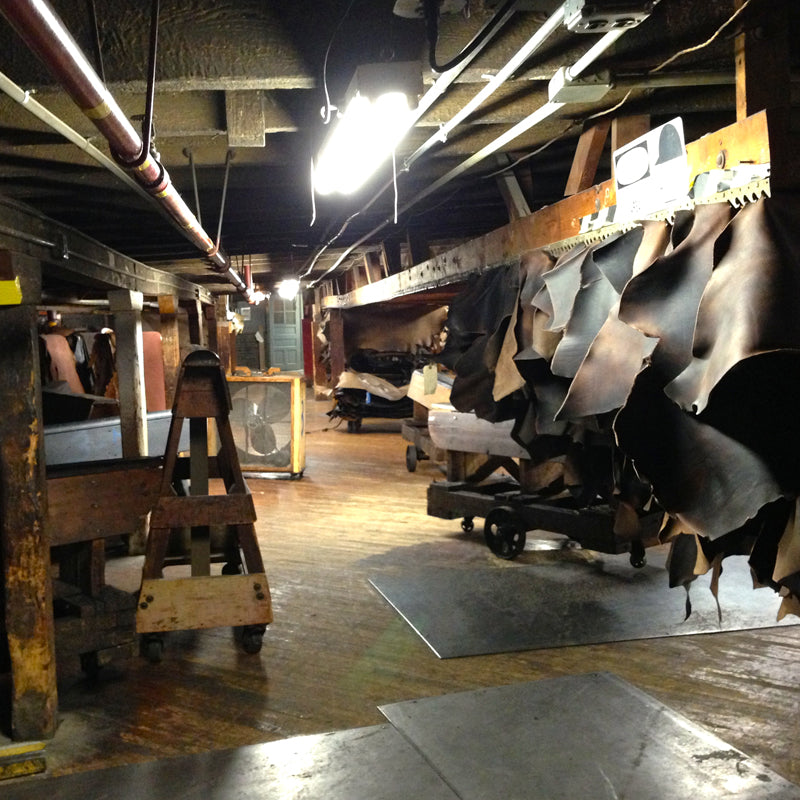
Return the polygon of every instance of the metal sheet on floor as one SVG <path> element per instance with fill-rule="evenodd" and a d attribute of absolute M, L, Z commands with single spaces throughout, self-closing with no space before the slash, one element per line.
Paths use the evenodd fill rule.
<path fill-rule="evenodd" d="M 692 614 L 685 620 L 685 591 L 669 588 L 663 553 L 649 554 L 649 564 L 640 570 L 630 567 L 628 555 L 604 556 L 591 563 L 560 560 L 534 565 L 503 562 L 497 566 L 465 567 L 404 567 L 369 578 L 372 584 L 440 658 L 445 658 L 638 639 L 772 627 L 778 625 L 776 617 L 781 598 L 768 588 L 754 590 L 745 557 L 726 558 L 719 590 L 721 621 L 709 585 L 710 576 L 701 576 L 691 588 Z M 798 617 L 786 617 L 780 625 L 800 624 Z"/>
<path fill-rule="evenodd" d="M 719 800 L 726 797 L 753 800 L 797 800 L 800 789 L 635 687 L 609 673 L 594 673 L 443 696 L 382 706 L 380 711 L 421 751 L 462 800 L 556 800 L 630 798 L 637 800 Z"/>
<path fill-rule="evenodd" d="M 300 797 L 316 800 L 353 800 L 358 797 L 373 800 L 458 800 L 453 793 L 402 735 L 388 724 L 333 733 L 299 737 L 225 751 L 211 752 L 53 778 L 32 778 L 3 784 L 0 794 L 4 800 L 41 800 L 44 796 L 62 800 L 214 800 L 295 800 Z"/>

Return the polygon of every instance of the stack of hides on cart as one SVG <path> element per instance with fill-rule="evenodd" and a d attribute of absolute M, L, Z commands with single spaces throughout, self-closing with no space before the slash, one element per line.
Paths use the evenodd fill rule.
<path fill-rule="evenodd" d="M 666 512 L 662 540 L 671 542 L 670 584 L 688 586 L 698 574 L 712 571 L 715 586 L 725 555 L 747 554 L 756 585 L 773 587 L 783 598 L 779 615 L 800 614 L 800 523 L 796 509 L 800 485 L 800 283 L 800 198 L 776 194 L 736 209 L 726 204 L 698 205 L 693 211 L 679 212 L 673 222 L 649 221 L 594 245 L 580 244 L 554 260 L 541 250 L 525 254 L 519 261 L 478 275 L 449 308 L 446 346 L 439 359 L 456 374 L 450 399 L 455 409 L 492 421 L 513 420 L 512 435 L 536 464 L 554 459 L 563 465 L 561 480 L 576 496 L 605 499 L 616 507 L 621 528 L 628 524 L 634 537 L 637 517 L 656 502 Z"/>
<path fill-rule="evenodd" d="M 413 410 L 413 403 L 407 396 L 407 390 L 415 364 L 412 354 L 401 352 L 380 352 L 372 350 L 358 350 L 349 359 L 348 370 L 340 374 L 335 391 L 336 406 L 329 413 L 330 418 L 340 418 L 350 421 L 359 421 L 364 418 L 380 418 L 399 419 L 409 416 Z"/>

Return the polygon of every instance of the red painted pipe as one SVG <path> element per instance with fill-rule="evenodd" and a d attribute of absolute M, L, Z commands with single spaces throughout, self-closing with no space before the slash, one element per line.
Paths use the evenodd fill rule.
<path fill-rule="evenodd" d="M 116 159 L 162 205 L 181 228 L 187 238 L 207 255 L 218 272 L 228 272 L 228 260 L 211 239 L 175 188 L 167 172 L 159 162 L 148 153 L 139 167 L 133 165 L 142 155 L 143 144 L 140 136 L 120 108 L 57 15 L 45 0 L 0 0 L 0 11 L 28 46 L 48 68 L 83 112 L 106 138 Z"/>

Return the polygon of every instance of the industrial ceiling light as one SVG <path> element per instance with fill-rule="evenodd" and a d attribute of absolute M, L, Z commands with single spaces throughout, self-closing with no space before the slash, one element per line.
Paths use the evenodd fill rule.
<path fill-rule="evenodd" d="M 289 300 L 293 300 L 298 294 L 300 287 L 300 282 L 296 279 L 285 279 L 278 284 L 277 289 L 278 294 L 282 299 Z"/>
<path fill-rule="evenodd" d="M 321 150 L 314 169 L 314 190 L 321 195 L 336 193 L 349 194 L 359 189 L 392 153 L 413 124 L 414 120 L 413 112 L 422 90 L 421 68 L 418 62 L 391 62 L 361 65 L 357 70 L 347 92 L 345 110 L 338 117 Z"/>

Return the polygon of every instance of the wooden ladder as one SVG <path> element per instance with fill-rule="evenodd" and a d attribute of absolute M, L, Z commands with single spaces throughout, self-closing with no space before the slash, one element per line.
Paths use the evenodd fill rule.
<path fill-rule="evenodd" d="M 226 626 L 242 627 L 242 647 L 251 654 L 260 651 L 266 625 L 272 621 L 270 592 L 255 532 L 256 511 L 240 467 L 230 422 L 231 401 L 225 375 L 216 353 L 200 349 L 186 356 L 179 375 L 165 455 L 160 493 L 151 515 L 136 621 L 136 631 L 142 635 L 142 651 L 150 661 L 161 661 L 164 631 Z M 192 577 L 164 578 L 164 566 L 189 563 Z M 214 418 L 220 445 L 216 456 L 209 456 L 208 420 Z M 183 420 L 189 419 L 189 457 L 179 455 Z M 209 494 L 209 479 L 222 478 L 226 494 Z M 224 561 L 221 575 L 211 575 L 211 562 Z"/>

